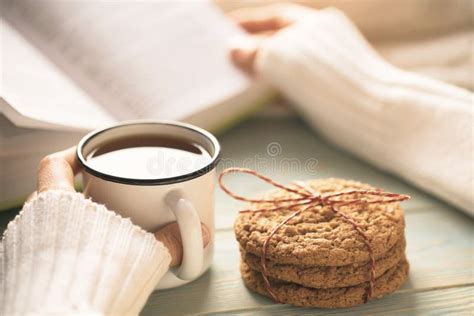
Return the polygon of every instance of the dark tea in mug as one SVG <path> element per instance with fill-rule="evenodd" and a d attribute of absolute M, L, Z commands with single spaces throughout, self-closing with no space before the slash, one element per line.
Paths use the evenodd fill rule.
<path fill-rule="evenodd" d="M 132 136 L 115 139 L 101 145 L 97 148 L 90 152 L 86 159 L 90 167 L 100 172 L 114 176 L 123 178 L 138 179 L 157 179 L 177 177 L 199 170 L 208 165 L 212 159 L 210 154 L 200 145 L 183 139 L 153 135 L 136 135 Z"/>

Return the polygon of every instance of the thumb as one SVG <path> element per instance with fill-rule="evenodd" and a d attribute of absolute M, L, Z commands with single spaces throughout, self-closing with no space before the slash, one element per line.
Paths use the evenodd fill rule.
<path fill-rule="evenodd" d="M 230 47 L 230 57 L 233 63 L 241 70 L 251 75 L 255 75 L 255 61 L 260 44 L 262 40 L 261 38 L 254 36 L 248 36 L 232 40 Z"/>
<path fill-rule="evenodd" d="M 171 256 L 171 260 L 170 267 L 172 267 L 180 265 L 182 260 L 183 254 L 183 250 L 181 236 L 178 224 L 175 222 L 165 226 L 159 230 L 154 234 L 156 239 L 164 244 L 164 245 L 168 250 Z M 210 233 L 207 227 L 203 224 L 201 224 L 202 235 L 203 241 L 203 246 L 206 247 L 210 240 Z"/>
<path fill-rule="evenodd" d="M 75 156 L 76 148 L 72 146 L 71 148 L 46 156 L 41 161 L 38 168 L 37 191 L 40 192 L 53 189 L 71 191 L 75 192 L 74 185 L 74 175 L 80 170 Z"/>

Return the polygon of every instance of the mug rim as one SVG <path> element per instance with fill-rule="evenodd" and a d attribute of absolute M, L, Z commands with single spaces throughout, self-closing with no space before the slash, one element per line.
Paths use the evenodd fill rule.
<path fill-rule="evenodd" d="M 220 157 L 221 146 L 215 136 L 209 132 L 203 129 L 191 124 L 176 121 L 166 120 L 134 120 L 132 121 L 125 121 L 103 128 L 92 131 L 85 135 L 79 142 L 76 149 L 76 157 L 83 168 L 88 173 L 104 180 L 123 184 L 134 185 L 142 185 L 146 186 L 157 185 L 164 185 L 178 183 L 190 180 L 206 174 L 215 169 Z M 146 179 L 129 178 L 116 176 L 101 172 L 93 168 L 89 165 L 82 152 L 85 145 L 87 145 L 93 138 L 110 130 L 130 125 L 161 125 L 174 126 L 194 132 L 208 139 L 214 148 L 214 152 L 209 163 L 205 166 L 192 172 L 177 176 L 164 178 Z"/>

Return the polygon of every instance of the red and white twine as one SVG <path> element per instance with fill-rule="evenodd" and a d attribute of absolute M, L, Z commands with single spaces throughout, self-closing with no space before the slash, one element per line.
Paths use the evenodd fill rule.
<path fill-rule="evenodd" d="M 295 188 L 280 184 L 254 170 L 245 168 L 227 168 L 218 177 L 219 187 L 230 196 L 237 200 L 258 204 L 271 204 L 271 206 L 253 210 L 249 209 L 241 210 L 240 213 L 257 213 L 299 208 L 292 213 L 280 223 L 274 227 L 264 241 L 260 263 L 261 267 L 261 272 L 266 290 L 275 301 L 280 302 L 270 283 L 266 263 L 269 242 L 282 226 L 288 223 L 293 218 L 306 211 L 314 210 L 318 206 L 328 206 L 336 214 L 340 216 L 345 221 L 351 225 L 362 238 L 367 248 L 369 254 L 370 268 L 370 280 L 369 285 L 366 290 L 365 301 L 371 298 L 374 290 L 375 276 L 375 260 L 372 246 L 368 237 L 357 222 L 347 214 L 341 211 L 338 207 L 345 206 L 352 206 L 375 204 L 384 204 L 404 201 L 410 198 L 410 196 L 380 191 L 382 190 L 353 190 L 322 195 L 313 192 L 310 188 L 298 183 L 294 183 Z M 275 187 L 296 195 L 296 197 L 286 198 L 264 199 L 252 199 L 236 194 L 228 189 L 223 182 L 223 176 L 229 173 L 243 173 L 252 175 Z M 356 195 L 364 197 L 362 197 L 345 200 L 341 200 L 342 197 L 350 197 Z M 375 199 L 369 200 L 370 196 Z"/>

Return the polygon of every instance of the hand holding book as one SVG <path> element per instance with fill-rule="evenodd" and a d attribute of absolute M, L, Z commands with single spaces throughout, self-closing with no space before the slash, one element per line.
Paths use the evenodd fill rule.
<path fill-rule="evenodd" d="M 315 11 L 307 7 L 288 3 L 277 4 L 261 7 L 240 9 L 232 12 L 229 15 L 234 21 L 248 33 L 248 36 L 240 38 L 234 41 L 230 52 L 231 58 L 235 65 L 244 71 L 250 74 L 254 74 L 256 70 L 255 67 L 255 62 L 259 48 L 268 39 L 283 29 L 293 24 L 306 18 L 311 18 Z"/>

